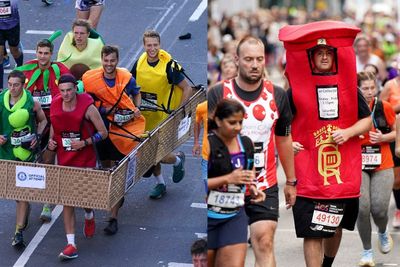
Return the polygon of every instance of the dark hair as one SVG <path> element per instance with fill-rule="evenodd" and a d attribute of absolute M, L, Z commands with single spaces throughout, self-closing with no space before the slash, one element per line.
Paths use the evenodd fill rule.
<path fill-rule="evenodd" d="M 145 38 L 157 38 L 159 43 L 160 43 L 160 35 L 157 31 L 153 30 L 146 30 L 143 35 L 143 43 L 145 42 Z"/>
<path fill-rule="evenodd" d="M 110 45 L 107 45 L 103 46 L 103 47 L 101 51 L 101 55 L 102 57 L 107 56 L 113 53 L 116 53 L 117 59 L 119 59 L 119 51 L 117 46 Z"/>
<path fill-rule="evenodd" d="M 46 47 L 50 48 L 50 52 L 52 53 L 54 49 L 54 45 L 53 44 L 50 40 L 46 39 L 42 39 L 37 43 L 36 47 L 36 51 L 39 47 Z"/>
<path fill-rule="evenodd" d="M 204 239 L 198 239 L 192 244 L 191 249 L 191 255 L 207 254 L 207 241 Z"/>
<path fill-rule="evenodd" d="M 249 35 L 240 40 L 237 46 L 236 50 L 236 54 L 239 55 L 240 49 L 241 47 L 244 43 L 257 44 L 261 45 L 263 48 L 264 51 L 264 45 L 261 39 L 254 37 L 250 35 Z"/>
<path fill-rule="evenodd" d="M 14 70 L 9 73 L 7 81 L 8 80 L 11 78 L 19 78 L 22 84 L 25 84 L 26 77 L 22 71 L 18 70 Z"/>
<path fill-rule="evenodd" d="M 236 100 L 232 99 L 221 99 L 223 100 L 219 101 L 216 108 L 213 116 L 209 121 L 209 130 L 212 130 L 218 128 L 215 121 L 215 118 L 222 120 L 231 116 L 236 113 L 241 112 L 245 115 L 245 110 L 242 104 Z"/>
<path fill-rule="evenodd" d="M 62 75 L 61 75 L 59 79 L 58 84 L 67 83 L 73 83 L 75 85 L 77 84 L 77 80 L 76 79 L 72 74 L 67 73 Z"/>

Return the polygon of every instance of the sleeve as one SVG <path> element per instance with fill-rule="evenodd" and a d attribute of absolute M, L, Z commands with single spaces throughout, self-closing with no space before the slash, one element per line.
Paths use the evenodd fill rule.
<path fill-rule="evenodd" d="M 396 119 L 396 115 L 392 107 L 388 102 L 384 101 L 382 101 L 384 110 L 385 117 L 387 122 L 390 126 L 391 128 L 395 123 Z"/>
<path fill-rule="evenodd" d="M 371 112 L 369 107 L 367 103 L 360 90 L 358 90 L 358 119 L 362 119 L 366 117 L 370 116 Z"/>
<path fill-rule="evenodd" d="M 131 96 L 134 96 L 140 93 L 140 87 L 138 86 L 137 85 L 135 78 L 131 77 L 131 78 L 125 89 L 126 89 L 127 94 Z"/>
<path fill-rule="evenodd" d="M 136 79 L 136 73 L 137 65 L 138 61 L 136 61 L 133 66 L 130 72 L 131 72 L 132 76 Z"/>
<path fill-rule="evenodd" d="M 210 116 L 214 111 L 215 110 L 218 103 L 223 97 L 223 88 L 221 83 L 218 84 L 210 89 L 209 90 L 207 93 L 208 107 L 208 116 Z"/>
<path fill-rule="evenodd" d="M 276 124 L 275 131 L 275 135 L 280 136 L 288 136 L 291 132 L 291 124 L 293 117 L 290 106 L 288 98 L 285 92 L 281 87 L 275 86 L 274 87 L 274 95 L 279 114 L 279 117 Z"/>
<path fill-rule="evenodd" d="M 60 46 L 57 57 L 57 61 L 59 62 L 64 60 L 71 55 L 67 55 L 68 51 L 67 53 L 68 49 L 65 47 L 67 47 L 67 43 L 70 39 L 68 35 L 70 33 L 67 33 L 64 38 Z"/>

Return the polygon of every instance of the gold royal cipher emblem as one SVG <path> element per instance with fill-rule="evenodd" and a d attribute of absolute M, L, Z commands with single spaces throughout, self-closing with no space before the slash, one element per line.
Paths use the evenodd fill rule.
<path fill-rule="evenodd" d="M 319 147 L 318 152 L 318 170 L 320 175 L 324 177 L 324 186 L 331 185 L 328 181 L 328 177 L 335 176 L 337 184 L 341 184 L 340 173 L 339 167 L 341 163 L 341 155 L 338 149 L 338 145 L 335 143 L 331 134 L 335 130 L 339 127 L 329 124 L 319 129 L 313 133 L 316 143 L 315 147 Z"/>

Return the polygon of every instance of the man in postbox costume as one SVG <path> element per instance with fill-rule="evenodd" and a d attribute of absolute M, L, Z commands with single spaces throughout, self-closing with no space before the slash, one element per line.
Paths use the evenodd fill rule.
<path fill-rule="evenodd" d="M 297 237 L 304 238 L 304 254 L 307 267 L 331 266 L 340 244 L 342 229 L 354 230 L 358 212 L 358 199 L 360 195 L 361 173 L 361 149 L 359 136 L 370 129 L 371 121 L 367 104 L 357 89 L 355 55 L 352 46 L 359 29 L 341 22 L 323 21 L 304 25 L 288 26 L 280 29 L 279 39 L 285 43 L 287 61 L 286 72 L 291 88 L 288 93 L 294 115 L 292 126 L 293 140 L 300 144 L 294 147 L 295 153 L 295 168 L 297 180 L 297 197 L 293 210 Z M 324 259 L 320 257 L 324 252 Z"/>

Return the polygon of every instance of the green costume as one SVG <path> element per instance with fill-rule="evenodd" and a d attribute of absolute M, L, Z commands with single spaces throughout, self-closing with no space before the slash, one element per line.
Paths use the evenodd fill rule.
<path fill-rule="evenodd" d="M 21 142 L 28 139 L 35 129 L 35 118 L 33 110 L 34 106 L 34 102 L 30 92 L 24 89 L 21 98 L 10 108 L 10 93 L 8 89 L 5 89 L 0 95 L 0 134 L 7 136 L 7 142 L 0 147 L 0 159 L 16 160 L 29 161 L 33 161 L 34 157 L 32 156 L 32 152 L 22 147 Z"/>

